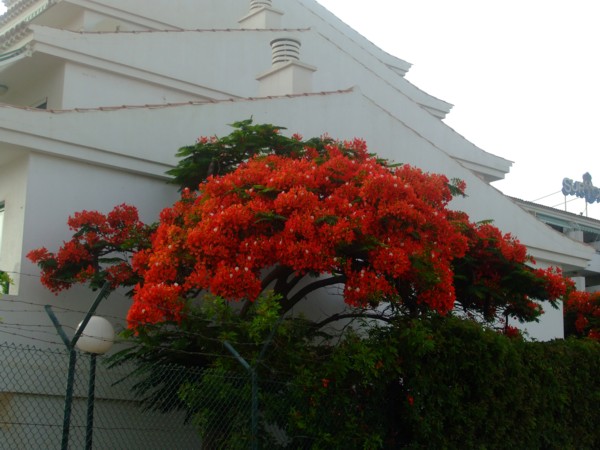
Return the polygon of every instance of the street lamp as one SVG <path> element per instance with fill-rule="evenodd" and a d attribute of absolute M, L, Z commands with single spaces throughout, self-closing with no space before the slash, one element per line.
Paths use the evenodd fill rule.
<path fill-rule="evenodd" d="M 86 450 L 92 450 L 93 430 L 93 420 L 95 392 L 96 357 L 109 351 L 113 344 L 115 335 L 113 327 L 108 320 L 98 316 L 91 316 L 85 325 L 83 320 L 77 327 L 77 333 L 81 333 L 75 345 L 80 350 L 90 354 L 90 364 L 88 390 L 87 416 L 86 433 Z M 83 326 L 83 330 L 79 330 Z"/>

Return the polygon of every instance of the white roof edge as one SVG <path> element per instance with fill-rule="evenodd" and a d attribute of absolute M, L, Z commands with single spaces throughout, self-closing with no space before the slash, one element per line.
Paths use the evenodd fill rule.
<path fill-rule="evenodd" d="M 595 250 L 585 244 L 572 241 L 573 246 L 571 247 L 575 250 L 579 246 L 579 251 L 569 254 L 542 249 L 535 247 L 527 246 L 528 252 L 537 262 L 545 261 L 554 264 L 559 264 L 566 273 L 578 270 L 585 270 L 596 255 Z"/>
<path fill-rule="evenodd" d="M 409 70 L 412 65 L 405 61 L 388 53 L 382 49 L 341 20 L 337 16 L 314 0 L 296 0 L 313 14 L 346 38 L 353 44 L 376 59 L 382 64 L 382 68 L 391 72 L 402 81 L 403 90 L 418 104 L 439 119 L 443 119 L 450 111 L 453 105 L 435 97 L 418 88 L 406 80 L 404 76 Z"/>
<path fill-rule="evenodd" d="M 495 180 L 502 179 L 510 170 L 512 162 L 503 158 L 487 152 L 473 144 L 460 134 L 443 122 L 435 118 L 428 112 L 423 109 L 419 110 L 413 110 L 410 114 L 406 114 L 406 108 L 402 104 L 401 98 L 390 99 L 389 95 L 382 94 L 376 90 L 369 89 L 369 86 L 363 86 L 362 92 L 365 97 L 385 111 L 402 122 L 420 136 L 434 145 L 464 167 L 480 175 L 488 183 Z M 408 96 L 405 96 L 408 101 L 416 102 Z"/>
<path fill-rule="evenodd" d="M 497 157 L 496 161 L 500 164 L 504 164 L 502 170 L 488 165 L 479 164 L 475 162 L 463 160 L 459 158 L 454 158 L 465 167 L 474 172 L 482 176 L 487 183 L 503 180 L 512 166 L 512 162 L 501 157 Z"/>
<path fill-rule="evenodd" d="M 412 64 L 400 58 L 390 54 L 379 47 L 339 18 L 333 13 L 315 0 L 298 0 L 303 6 L 318 16 L 325 15 L 329 19 L 328 23 L 339 32 L 343 34 L 351 40 L 360 45 L 356 40 L 362 41 L 362 43 L 367 45 L 371 49 L 364 49 L 374 54 L 383 64 L 403 70 L 407 73 Z"/>

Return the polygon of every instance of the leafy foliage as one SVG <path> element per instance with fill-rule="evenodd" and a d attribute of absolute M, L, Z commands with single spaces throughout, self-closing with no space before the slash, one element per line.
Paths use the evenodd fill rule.
<path fill-rule="evenodd" d="M 509 316 L 524 322 L 536 321 L 543 311 L 539 300 L 545 300 L 553 307 L 574 290 L 573 282 L 563 276 L 560 270 L 553 268 L 544 270 L 531 268 L 527 263 L 535 263 L 531 257 L 526 254 L 526 248 L 510 234 L 503 234 L 488 222 L 471 225 L 465 222 L 463 230 L 468 239 L 468 249 L 465 256 L 454 261 L 454 282 L 460 309 L 470 316 L 480 316 L 483 322 L 492 322 L 501 317 L 506 325 Z"/>
<path fill-rule="evenodd" d="M 600 446 L 600 434 L 596 425 L 600 417 L 597 405 L 600 394 L 600 384 L 596 375 L 600 367 L 600 346 L 597 342 L 571 340 L 542 343 L 511 339 L 480 327 L 475 322 L 449 317 L 433 317 L 416 320 L 401 320 L 385 328 L 370 328 L 368 337 L 351 336 L 331 349 L 328 358 L 306 358 L 304 366 L 298 367 L 292 394 L 290 420 L 297 428 L 290 433 L 311 436 L 311 448 L 345 449 L 350 448 L 405 448 L 410 449 L 433 448 L 459 449 L 468 448 L 504 449 L 508 448 L 545 449 L 592 449 Z"/>
<path fill-rule="evenodd" d="M 284 373 L 307 356 L 308 343 L 315 335 L 310 323 L 300 317 L 281 319 L 279 297 L 269 292 L 257 299 L 255 305 L 243 319 L 237 314 L 236 305 L 219 297 L 209 296 L 179 323 L 148 324 L 138 328 L 136 333 L 130 332 L 131 342 L 136 344 L 111 356 L 111 365 L 115 366 L 133 361 L 138 369 L 131 375 L 142 379 L 135 386 L 135 394 L 150 410 L 169 411 L 175 408 L 184 410 L 203 438 L 203 442 L 211 448 L 247 448 L 250 441 L 251 382 L 248 371 L 224 346 L 224 341 L 232 346 L 240 356 L 252 366 L 261 382 L 260 404 L 269 408 L 261 408 L 261 441 L 264 448 L 275 448 L 271 442 L 272 434 L 265 432 L 265 422 L 278 425 L 282 430 L 287 428 L 287 383 L 276 383 L 270 393 L 263 390 L 265 380 Z M 171 383 L 170 379 L 176 379 L 179 383 Z M 174 375 L 165 378 L 165 372 Z"/>
<path fill-rule="evenodd" d="M 286 128 L 265 124 L 253 124 L 252 119 L 236 122 L 231 125 L 235 130 L 226 137 L 200 137 L 196 144 L 180 148 L 176 155 L 180 160 L 178 166 L 166 172 L 173 177 L 172 182 L 182 189 L 198 190 L 200 184 L 210 177 L 224 175 L 232 172 L 242 163 L 254 157 L 264 155 L 275 155 L 287 157 L 302 153 L 305 145 L 317 145 L 322 141 L 318 139 L 305 143 L 296 135 L 290 138 L 279 133 Z"/>
<path fill-rule="evenodd" d="M 347 332 L 343 340 L 329 339 L 325 345 L 307 344 L 305 323 L 289 319 L 279 322 L 274 313 L 278 304 L 258 298 L 269 325 L 253 340 L 250 330 L 264 319 L 255 316 L 236 323 L 235 305 L 217 298 L 201 317 L 221 317 L 234 346 L 257 371 L 260 382 L 259 416 L 260 420 L 259 437 L 263 448 L 364 449 L 476 448 L 595 449 L 600 442 L 598 429 L 600 385 L 597 375 L 600 365 L 600 345 L 592 340 L 572 340 L 541 343 L 506 337 L 468 320 L 434 315 L 417 319 L 397 318 L 385 326 L 378 327 L 366 321 Z M 247 448 L 250 441 L 251 384 L 248 373 L 231 354 L 222 350 L 203 371 L 190 373 L 201 375 L 159 394 L 170 399 L 179 398 L 205 441 L 213 448 Z M 278 332 L 269 340 L 272 325 L 277 325 Z M 164 379 L 164 370 L 157 364 L 158 377 Z M 283 439 L 274 440 L 273 430 L 278 430 Z M 269 342 L 269 352 L 261 352 L 265 342 Z M 220 340 L 204 339 L 218 346 Z"/>
<path fill-rule="evenodd" d="M 9 290 L 10 284 L 12 284 L 12 281 L 10 277 L 6 272 L 2 271 L 0 271 L 0 296 L 3 294 L 8 294 Z"/>

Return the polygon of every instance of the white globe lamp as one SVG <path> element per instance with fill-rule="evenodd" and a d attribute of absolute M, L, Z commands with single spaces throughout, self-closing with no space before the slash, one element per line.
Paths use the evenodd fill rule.
<path fill-rule="evenodd" d="M 109 351 L 113 344 L 115 336 L 114 329 L 110 322 L 103 317 L 95 316 L 91 316 L 89 321 L 76 343 L 76 347 L 80 350 L 87 353 L 99 355 L 104 354 Z M 82 322 L 77 326 L 77 330 L 81 329 Z"/>

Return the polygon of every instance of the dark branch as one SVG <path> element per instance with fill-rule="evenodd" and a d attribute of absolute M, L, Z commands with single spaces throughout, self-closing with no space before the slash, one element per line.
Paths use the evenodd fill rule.
<path fill-rule="evenodd" d="M 287 283 L 288 294 L 291 290 L 307 275 L 295 273 L 297 274 Z"/>
<path fill-rule="evenodd" d="M 262 281 L 262 290 L 266 289 L 273 281 L 283 279 L 285 280 L 293 271 L 289 268 L 285 266 L 278 265 L 272 270 L 266 276 Z"/>
<path fill-rule="evenodd" d="M 253 303 L 253 302 L 247 299 L 246 299 L 240 311 L 240 317 L 243 318 L 245 317 Z"/>
<path fill-rule="evenodd" d="M 343 283 L 346 281 L 346 277 L 343 275 L 338 275 L 327 278 L 322 278 L 305 286 L 290 298 L 284 298 L 282 304 L 283 308 L 283 312 L 287 312 L 301 300 L 309 294 L 314 291 L 324 287 L 331 286 L 337 284 Z"/>
<path fill-rule="evenodd" d="M 354 312 L 356 313 L 335 314 L 327 318 L 320 322 L 315 324 L 315 328 L 319 329 L 330 323 L 345 319 L 354 319 L 358 318 L 367 319 L 372 319 L 382 321 L 388 323 L 392 323 L 392 318 L 381 314 L 377 314 L 364 312 Z"/>

